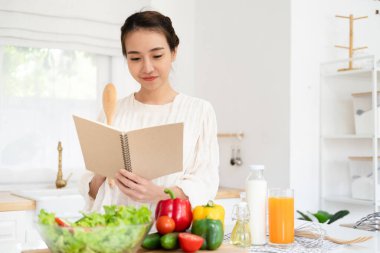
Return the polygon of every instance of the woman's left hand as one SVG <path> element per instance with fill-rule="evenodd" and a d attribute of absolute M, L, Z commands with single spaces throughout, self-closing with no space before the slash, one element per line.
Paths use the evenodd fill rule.
<path fill-rule="evenodd" d="M 164 187 L 156 185 L 151 181 L 130 172 L 122 168 L 115 176 L 115 180 L 116 184 L 122 192 L 135 201 L 142 202 L 151 202 L 159 200 L 165 197 L 164 192 Z"/>

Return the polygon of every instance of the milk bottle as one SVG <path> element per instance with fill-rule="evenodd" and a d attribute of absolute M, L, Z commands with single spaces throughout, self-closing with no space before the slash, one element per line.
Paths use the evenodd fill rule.
<path fill-rule="evenodd" d="M 262 165 L 250 165 L 249 167 L 250 173 L 246 181 L 246 195 L 249 208 L 250 212 L 250 222 L 251 240 L 253 245 L 262 245 L 266 244 L 266 212 L 267 190 L 267 183 L 263 176 L 264 166 Z"/>

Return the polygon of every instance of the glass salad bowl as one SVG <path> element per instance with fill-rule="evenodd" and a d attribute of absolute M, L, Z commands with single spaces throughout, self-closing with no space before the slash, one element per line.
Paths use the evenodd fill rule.
<path fill-rule="evenodd" d="M 39 232 L 42 238 L 52 253 L 133 253 L 137 251 L 146 235 L 149 231 L 153 223 L 150 214 L 145 214 L 148 218 L 141 219 L 141 214 L 136 213 L 131 215 L 129 210 L 137 210 L 132 207 L 126 207 L 124 211 L 126 215 L 130 216 L 129 219 L 121 218 L 119 213 L 114 212 L 103 214 L 96 213 L 84 214 L 84 217 L 73 223 L 66 222 L 57 217 L 53 216 L 55 213 L 48 213 L 42 210 L 39 216 L 39 220 L 36 225 Z M 112 207 L 116 209 L 120 207 Z M 48 218 L 45 216 L 51 216 Z"/>

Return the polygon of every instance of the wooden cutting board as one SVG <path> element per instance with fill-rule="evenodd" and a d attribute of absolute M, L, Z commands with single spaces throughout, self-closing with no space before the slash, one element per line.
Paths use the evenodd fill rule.
<path fill-rule="evenodd" d="M 47 249 L 39 249 L 37 250 L 29 250 L 23 251 L 20 253 L 49 253 L 51 252 Z"/>
<path fill-rule="evenodd" d="M 227 253 L 244 253 L 249 252 L 248 249 L 239 248 L 228 244 L 223 244 L 222 246 L 215 251 L 209 251 L 210 252 Z M 139 253 L 185 253 L 181 250 L 170 251 L 162 250 L 150 250 L 140 249 L 136 252 Z M 22 253 L 49 253 L 51 252 L 47 249 L 42 249 L 40 250 L 34 250 L 22 251 Z M 208 251 L 198 251 L 201 252 L 208 252 Z"/>
<path fill-rule="evenodd" d="M 235 246 L 228 244 L 224 244 L 216 250 L 214 251 L 197 251 L 200 252 L 204 253 L 208 252 L 229 253 L 242 253 L 249 252 L 248 249 L 239 248 Z M 174 253 L 184 253 L 184 251 L 180 250 L 171 251 L 169 250 L 150 250 L 140 249 L 136 252 L 139 253 L 169 253 L 167 252 Z"/>

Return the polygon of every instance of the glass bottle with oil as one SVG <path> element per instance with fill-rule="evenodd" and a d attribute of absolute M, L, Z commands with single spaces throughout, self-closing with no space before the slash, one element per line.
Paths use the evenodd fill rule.
<path fill-rule="evenodd" d="M 249 223 L 250 214 L 248 204 L 245 197 L 245 192 L 240 193 L 240 202 L 233 207 L 232 219 L 236 221 L 235 225 L 232 231 L 230 241 L 231 239 L 231 244 L 241 247 L 247 247 L 251 246 L 251 235 Z"/>

